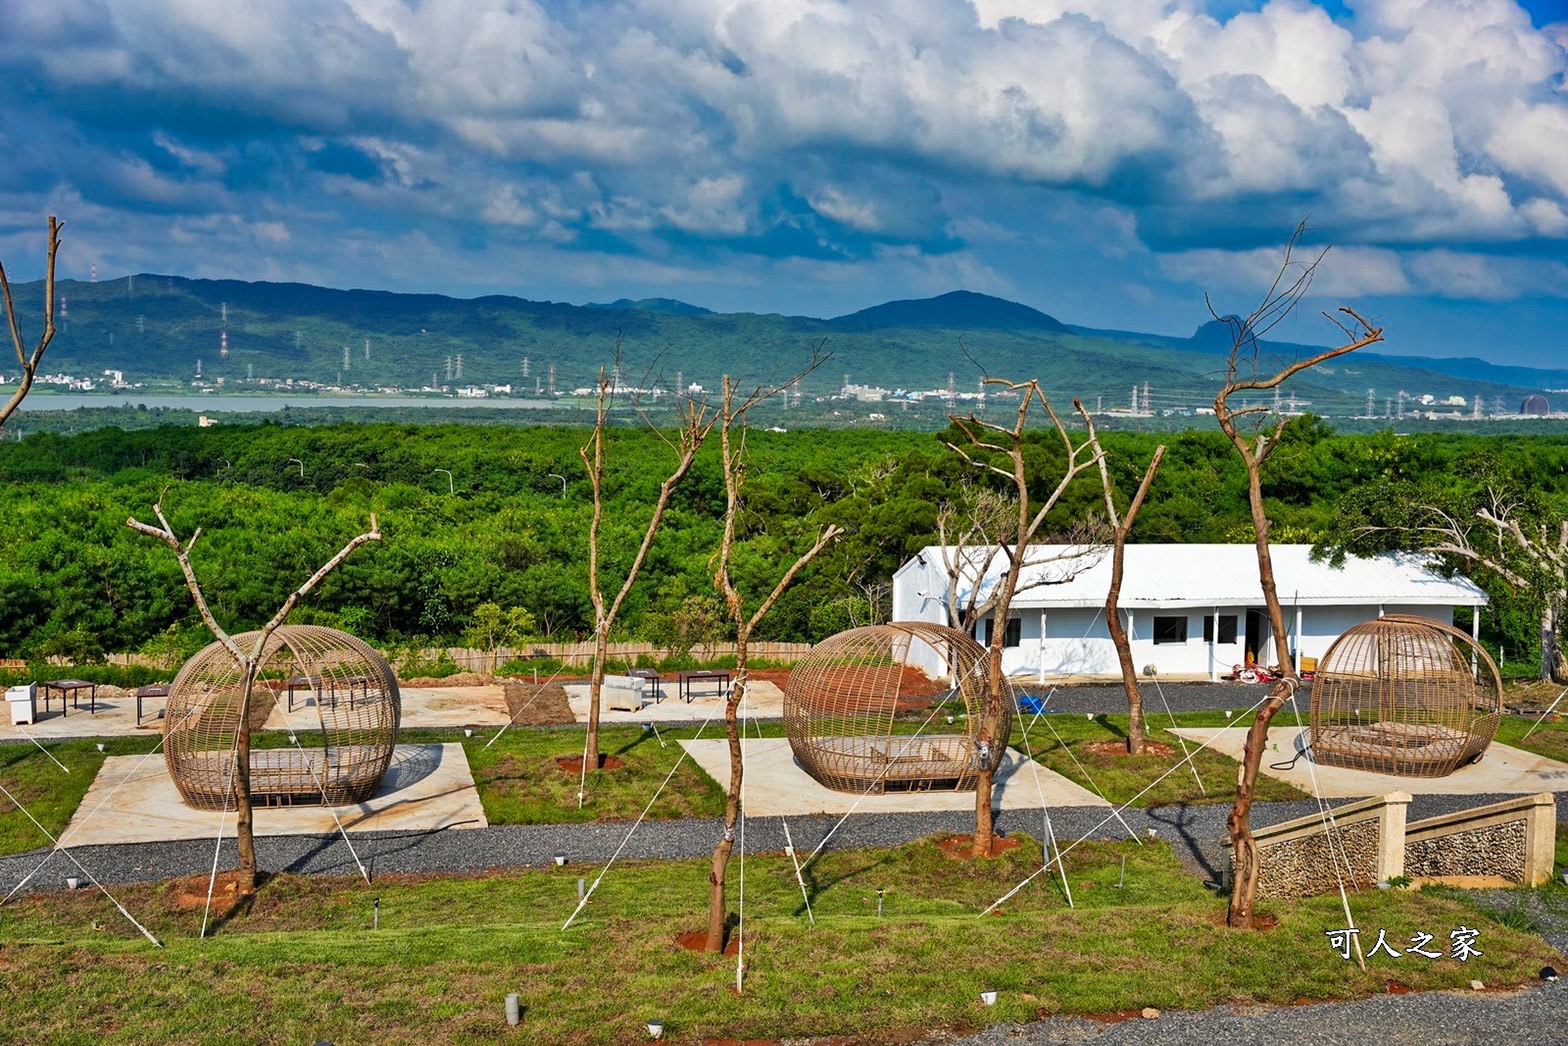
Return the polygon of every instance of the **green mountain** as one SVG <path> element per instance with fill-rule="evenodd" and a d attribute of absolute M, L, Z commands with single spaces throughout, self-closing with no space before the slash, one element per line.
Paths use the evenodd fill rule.
<path fill-rule="evenodd" d="M 599 367 L 618 364 L 628 385 L 698 383 L 712 389 L 727 372 L 746 384 L 786 378 L 807 364 L 818 346 L 832 357 L 801 383 L 804 396 L 835 396 L 845 382 L 896 390 L 973 392 L 984 373 L 1018 379 L 1039 376 L 1053 398 L 1064 404 L 1077 395 L 1092 409 L 1133 408 L 1180 414 L 1206 407 L 1220 377 L 1229 331 L 1210 323 L 1189 339 L 1070 326 L 1027 306 L 963 290 L 924 300 L 894 301 L 835 319 L 715 313 L 668 298 L 579 306 L 496 295 L 474 298 L 142 275 L 100 283 L 60 282 L 59 334 L 47 357 L 47 370 L 100 379 L 105 371 L 119 371 L 128 383 L 190 383 L 197 377 L 230 390 L 262 389 L 286 381 L 413 390 L 428 386 L 511 385 L 515 396 L 556 389 L 562 395 L 591 384 Z M 1364 415 L 1369 398 L 1376 414 L 1428 398 L 1432 408 L 1457 413 L 1480 397 L 1487 411 L 1516 409 L 1524 394 L 1568 386 L 1568 371 L 1537 371 L 1476 361 L 1427 360 L 1359 352 L 1303 374 L 1282 394 L 1298 408 L 1334 416 Z M 39 283 L 14 288 L 24 329 L 37 331 Z M 1263 341 L 1258 354 L 1263 367 L 1314 348 Z"/>

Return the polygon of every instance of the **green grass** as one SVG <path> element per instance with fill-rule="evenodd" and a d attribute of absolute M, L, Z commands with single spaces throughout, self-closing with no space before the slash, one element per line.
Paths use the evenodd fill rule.
<path fill-rule="evenodd" d="M 66 827 L 107 755 L 139 755 L 147 753 L 160 740 L 156 735 L 104 738 L 106 752 L 99 753 L 93 740 L 43 741 L 44 749 L 29 743 L 0 745 L 0 784 L 14 799 L 0 793 L 0 853 L 10 854 L 51 845 L 43 830 L 57 837 Z M 26 808 L 27 815 L 17 808 L 17 802 Z M 36 826 L 27 814 L 39 821 Z"/>
<path fill-rule="evenodd" d="M 167 945 L 155 950 L 100 895 L 59 893 L 28 898 L 0 909 L 0 962 L 9 990 L 0 995 L 0 1023 L 17 1041 L 214 1042 L 527 1042 L 602 1043 L 640 1041 L 647 1018 L 662 1017 L 672 1039 L 862 1034 L 875 1042 L 903 1033 L 1049 1015 L 1363 996 L 1394 982 L 1421 989 L 1523 983 L 1555 956 L 1537 939 L 1493 920 L 1461 898 L 1432 892 L 1373 891 L 1352 896 L 1352 908 L 1369 941 L 1381 927 L 1397 942 L 1422 929 L 1443 941 L 1461 924 L 1482 929 L 1476 960 L 1372 958 L 1365 973 L 1330 950 L 1324 933 L 1343 924 L 1337 897 L 1263 904 L 1277 926 L 1255 933 L 1221 927 L 1224 903 L 1183 873 L 1167 846 L 1085 843 L 1066 857 L 1076 909 L 1066 907 L 1056 873 L 1038 877 L 988 917 L 979 912 L 1038 868 L 1041 850 L 1031 842 L 988 862 L 953 861 L 928 839 L 893 849 L 826 853 L 807 870 L 816 926 L 808 923 L 790 862 L 780 854 L 749 854 L 745 865 L 745 989 L 733 993 L 736 960 L 679 950 L 673 938 L 704 923 L 706 861 L 627 863 L 614 866 L 578 921 L 563 933 L 583 868 L 526 870 L 468 878 L 361 880 L 281 877 L 265 882 L 252 907 L 218 914 L 216 936 L 197 941 L 205 881 L 127 886 L 116 893 Z M 501 1009 L 506 993 L 519 992 L 527 1009 L 523 1028 L 509 1033 Z M 1001 993 L 996 1008 L 981 1008 L 976 997 L 985 988 Z M 373 899 L 381 899 L 381 929 L 370 930 Z M 731 909 L 737 906 L 738 863 L 731 868 Z M 1115 888 L 1123 855 L 1127 860 L 1126 888 Z M 883 916 L 876 916 L 877 888 L 885 888 Z"/>

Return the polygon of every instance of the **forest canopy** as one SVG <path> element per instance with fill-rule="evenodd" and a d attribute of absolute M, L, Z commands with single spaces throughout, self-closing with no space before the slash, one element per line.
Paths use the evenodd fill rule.
<path fill-rule="evenodd" d="M 194 557 L 217 615 L 231 629 L 255 627 L 309 571 L 377 512 L 384 537 L 327 580 L 293 619 L 341 625 L 379 643 L 460 642 L 486 604 L 528 611 L 538 637 L 579 638 L 593 627 L 585 572 L 589 488 L 577 452 L 588 430 L 563 427 L 359 424 L 301 427 L 265 424 L 32 436 L 0 447 L 6 509 L 0 519 L 0 651 L 7 656 L 150 649 L 200 631 L 173 559 L 127 530 L 123 522 L 159 500 L 182 533 L 203 529 Z M 756 638 L 808 642 L 885 613 L 890 575 L 912 552 L 936 540 L 936 513 L 969 472 L 937 433 L 757 431 L 750 436 L 751 475 L 738 579 L 770 577 L 779 560 L 831 522 L 848 530 L 785 595 Z M 1314 542 L 1329 551 L 1400 545 L 1398 506 L 1420 499 L 1464 509 L 1488 490 L 1510 489 L 1543 521 L 1568 514 L 1568 438 L 1379 433 L 1348 436 L 1308 416 L 1288 425 L 1265 488 L 1276 542 Z M 1130 540 L 1136 542 L 1229 542 L 1251 540 L 1243 471 L 1218 430 L 1174 434 L 1102 433 L 1114 477 L 1131 490 L 1157 440 L 1169 449 Z M 622 615 L 622 639 L 724 638 L 709 565 L 720 535 L 725 494 L 716 450 L 705 449 L 676 494 L 645 573 Z M 666 445 L 656 432 L 616 427 L 607 454 L 607 555 L 630 555 L 651 510 Z M 1482 637 L 1514 663 L 1533 657 L 1540 613 L 1529 595 L 1476 571 L 1494 603 L 1483 617 Z M 1097 510 L 1099 486 L 1086 482 L 1071 489 L 1048 523 L 1046 540 Z M 1046 477 L 1060 448 L 1040 432 L 1027 448 L 1035 473 Z"/>

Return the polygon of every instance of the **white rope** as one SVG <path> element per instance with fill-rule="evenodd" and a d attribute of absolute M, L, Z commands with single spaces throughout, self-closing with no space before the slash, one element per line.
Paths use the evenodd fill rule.
<path fill-rule="evenodd" d="M 1171 723 L 1171 727 L 1174 731 L 1176 723 L 1173 713 L 1164 694 L 1162 685 L 1156 676 L 1153 683 Z M 1207 793 L 1201 777 L 1194 764 L 1189 758 L 1188 763 L 1201 794 L 1206 797 Z M 1187 746 L 1185 739 L 1173 733 L 1186 756 Z M 1128 629 L 1128 639 L 1130 644 L 1136 637 L 1136 622 L 1133 628 Z"/>
<path fill-rule="evenodd" d="M 1048 868 L 1052 862 L 1051 853 L 1056 850 L 1054 831 L 1051 823 L 1049 807 L 1046 802 L 1040 777 L 1039 766 L 1034 757 L 1026 728 L 1023 737 L 1043 815 L 1043 841 L 1044 848 L 1042 870 Z M 1065 865 L 1058 858 L 1057 862 L 1060 872 L 1065 896 L 1070 908 L 1076 908 L 1065 871 Z M 1037 717 L 1042 713 L 1035 713 Z"/>
<path fill-rule="evenodd" d="M 20 802 L 4 785 L 0 783 L 0 790 L 56 847 L 92 884 L 110 900 L 126 919 L 132 923 L 155 947 L 163 948 L 162 943 L 144 926 L 133 917 L 120 901 L 111 894 L 76 857 L 68 848 L 59 845 L 58 841 Z"/>
<path fill-rule="evenodd" d="M 1323 798 L 1315 769 L 1315 759 L 1309 755 L 1307 760 L 1310 777 L 1323 824 L 1324 839 L 1329 851 L 1330 863 L 1334 870 L 1342 907 L 1347 923 L 1347 929 L 1354 930 L 1356 926 L 1349 904 L 1339 856 L 1343 858 L 1345 870 L 1354 872 L 1332 814 Z M 1357 954 L 1358 965 L 1365 971 L 1365 959 L 1361 949 L 1358 933 L 1351 933 L 1350 937 Z M 1294 684 L 1290 689 L 1290 701 L 1298 730 L 1302 727 Z M 1334 849 L 1337 841 L 1339 848 L 1338 858 Z"/>
<path fill-rule="evenodd" d="M 535 683 L 536 689 L 534 695 L 518 709 L 484 747 L 485 751 L 498 740 L 509 728 L 515 724 L 516 720 L 543 692 L 544 687 L 548 686 L 565 671 L 566 665 L 563 660 L 555 671 L 546 680 L 544 684 Z M 586 643 L 579 645 L 586 648 Z M 575 653 L 567 656 L 576 657 Z"/>
<path fill-rule="evenodd" d="M 1568 689 L 1564 689 L 1557 697 L 1547 709 L 1541 713 L 1541 715 L 1521 739 L 1521 741 L 1527 739 L 1556 708 L 1566 694 L 1568 696 Z"/>
<path fill-rule="evenodd" d="M 130 774 L 117 785 L 90 811 L 82 819 L 78 828 L 84 827 L 95 814 L 99 812 L 128 781 L 138 773 L 146 760 L 156 753 L 163 743 L 161 737 L 156 747 L 143 756 L 141 761 L 131 770 Z M 1 906 L 24 887 L 29 880 L 47 864 L 55 852 L 72 835 L 69 825 L 67 831 L 63 833 L 59 841 L 35 868 L 22 878 L 4 898 L 0 900 Z"/>
<path fill-rule="evenodd" d="M 72 771 L 62 763 L 32 735 L 17 725 L 16 730 L 29 740 L 42 752 L 67 774 Z"/>
<path fill-rule="evenodd" d="M 315 774 L 317 782 L 322 792 L 322 802 L 332 817 L 358 869 L 367 885 L 372 884 L 367 868 L 359 858 L 346 829 L 333 806 L 326 803 L 327 780 L 324 760 L 320 771 Z M 311 767 L 311 762 L 298 738 L 298 734 L 286 705 L 277 706 L 275 701 L 275 707 L 281 707 L 291 743 L 304 759 L 307 768 Z M 321 696 L 319 688 L 315 693 L 315 699 L 317 703 L 317 719 L 321 720 Z M 322 721 L 322 729 L 325 734 L 325 723 Z M 352 688 L 349 700 L 352 700 Z"/>
<path fill-rule="evenodd" d="M 563 931 L 568 928 L 580 913 L 633 835 L 688 755 L 688 751 L 683 747 L 680 756 L 637 819 L 631 826 L 605 866 L 591 886 L 584 894 L 571 915 L 562 927 Z M 703 731 L 712 719 L 711 713 L 699 728 L 693 741 L 700 737 Z"/>
<path fill-rule="evenodd" d="M 737 947 L 736 994 L 742 993 L 745 967 L 744 918 L 745 890 L 745 865 L 746 853 L 745 840 L 746 814 L 744 800 L 745 776 L 743 771 L 737 798 L 737 806 L 739 817 L 738 839 L 740 851 L 738 894 Z M 745 732 L 745 703 L 750 692 L 744 677 L 739 681 L 743 691 L 740 704 L 742 751 Z"/>
<path fill-rule="evenodd" d="M 1120 810 L 1124 810 L 1181 767 L 1180 761 L 1153 781 L 1111 814 L 1107 816 L 1077 840 L 1064 849 L 1059 849 L 1057 856 L 1059 860 L 1113 819 L 1119 817 Z M 988 914 L 1015 895 L 1045 870 L 1043 868 L 1033 873 L 982 912 L 982 916 Z M 1187 759 L 1206 749 L 1219 736 L 1217 735 L 1199 746 Z M 1242 715 L 1245 715 L 1256 710 L 1270 698 L 1266 695 Z"/>
<path fill-rule="evenodd" d="M 1057 743 L 1073 762 L 1074 767 L 1079 768 L 1079 773 L 1082 773 L 1083 778 L 1094 791 L 1095 795 L 1110 803 L 1110 798 L 1096 782 L 1086 766 L 1077 760 L 1076 754 L 1073 754 L 1073 749 L 1062 738 L 1062 734 L 1058 734 L 1056 727 L 1051 725 L 1051 721 L 1048 717 L 1044 721 L 1047 731 L 1051 731 L 1051 735 L 1057 739 Z M 1127 831 L 1127 836 L 1132 837 L 1132 840 L 1142 847 L 1143 843 L 1142 839 L 1138 839 L 1138 833 L 1132 830 L 1132 826 L 1121 817 L 1121 811 L 1115 811 L 1115 819 L 1120 820 L 1121 824 Z M 1051 692 L 1046 694 L 1046 701 L 1041 702 L 1041 706 L 1052 700 L 1051 697 L 1056 692 L 1053 686 Z"/>
<path fill-rule="evenodd" d="M 215 887 L 227 812 L 226 804 L 220 808 L 220 816 L 209 883 L 199 937 L 204 940 Z M 222 795 L 227 797 L 234 774 L 237 770 L 239 732 L 237 729 L 227 765 Z"/>

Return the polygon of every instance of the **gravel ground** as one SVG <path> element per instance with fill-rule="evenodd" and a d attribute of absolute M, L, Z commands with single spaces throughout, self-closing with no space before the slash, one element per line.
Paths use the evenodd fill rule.
<path fill-rule="evenodd" d="M 1167 1012 L 1154 1019 L 1137 1018 L 1117 1023 L 1103 1023 L 1080 1018 L 1055 1018 L 1026 1025 L 999 1024 L 971 1037 L 931 1039 L 946 1045 L 985 1046 L 1089 1042 L 1129 1046 L 1212 1046 L 1216 1043 L 1290 1042 L 1295 1046 L 1367 1046 L 1371 1044 L 1408 1044 L 1422 1046 L 1480 1043 L 1568 1044 L 1568 980 L 1559 980 L 1516 992 L 1437 992 L 1374 996 L 1365 1000 L 1269 1008 L 1218 1007 L 1210 1010 Z"/>

